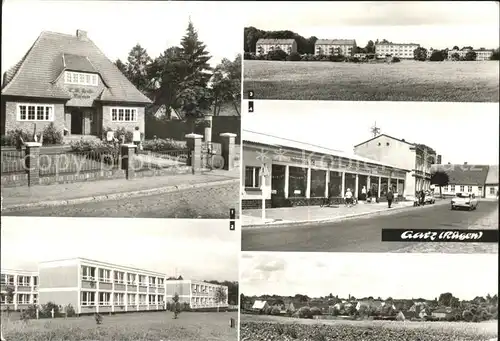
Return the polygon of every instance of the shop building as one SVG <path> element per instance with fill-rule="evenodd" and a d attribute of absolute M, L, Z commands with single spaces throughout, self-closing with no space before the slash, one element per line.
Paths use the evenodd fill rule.
<path fill-rule="evenodd" d="M 261 208 L 264 199 L 266 207 L 278 207 L 312 205 L 318 205 L 326 198 L 340 202 L 349 188 L 357 198 L 361 197 L 363 187 L 370 191 L 383 200 L 389 187 L 402 198 L 406 193 L 406 180 L 409 170 L 353 154 L 255 132 L 243 131 L 243 160 L 244 180 L 242 184 L 242 209 Z M 262 170 L 269 175 L 263 177 Z"/>

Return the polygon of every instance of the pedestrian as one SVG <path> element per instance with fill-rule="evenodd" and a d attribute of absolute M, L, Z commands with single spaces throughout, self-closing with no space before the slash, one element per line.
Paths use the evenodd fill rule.
<path fill-rule="evenodd" d="M 425 203 L 425 192 L 422 190 L 421 189 L 420 196 L 420 201 L 421 205 L 424 205 Z"/>
<path fill-rule="evenodd" d="M 372 193 L 370 189 L 369 189 L 367 193 L 367 202 L 371 203 L 372 195 Z"/>
<path fill-rule="evenodd" d="M 387 200 L 388 204 L 388 208 L 392 208 L 391 207 L 394 197 L 394 195 L 391 189 L 389 187 L 389 189 L 386 195 Z"/>
<path fill-rule="evenodd" d="M 352 201 L 352 195 L 353 197 L 351 190 L 348 188 L 345 194 L 345 200 L 347 207 L 351 207 Z"/>
<path fill-rule="evenodd" d="M 361 200 L 366 201 L 367 191 L 366 187 L 364 185 L 361 192 L 361 195 L 362 193 Z"/>

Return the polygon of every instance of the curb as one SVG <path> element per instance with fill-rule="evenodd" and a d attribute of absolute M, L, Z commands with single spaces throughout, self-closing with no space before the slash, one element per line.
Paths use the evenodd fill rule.
<path fill-rule="evenodd" d="M 289 226 L 303 225 L 320 224 L 327 223 L 344 221 L 360 217 L 367 217 L 374 216 L 383 215 L 383 213 L 389 213 L 397 211 L 401 211 L 405 209 L 423 209 L 429 207 L 433 207 L 437 205 L 442 205 L 448 202 L 437 202 L 433 205 L 414 207 L 415 206 L 395 207 L 387 210 L 387 208 L 369 212 L 364 212 L 346 215 L 337 217 L 317 219 L 313 220 L 289 221 L 282 221 L 272 222 L 261 224 L 242 225 L 242 230 L 249 229 L 260 229 L 276 227 Z"/>
<path fill-rule="evenodd" d="M 231 179 L 229 180 L 223 180 L 200 183 L 185 185 L 168 186 L 150 189 L 141 190 L 103 195 L 63 200 L 58 200 L 32 203 L 20 204 L 4 207 L 1 211 L 6 213 L 26 209 L 63 206 L 111 200 L 140 197 L 144 196 L 174 192 L 184 190 L 232 184 L 239 184 L 241 179 Z"/>

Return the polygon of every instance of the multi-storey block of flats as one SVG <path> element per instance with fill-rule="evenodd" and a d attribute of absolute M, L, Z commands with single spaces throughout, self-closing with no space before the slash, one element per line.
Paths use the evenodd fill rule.
<path fill-rule="evenodd" d="M 27 308 L 30 305 L 38 303 L 38 273 L 34 272 L 18 270 L 12 270 L 2 269 L 0 281 L 1 301 L 0 307 L 3 311 L 7 309 L 14 310 L 19 310 Z"/>
<path fill-rule="evenodd" d="M 63 306 L 72 305 L 77 314 L 110 313 L 165 310 L 168 302 L 172 302 L 173 295 L 178 294 L 180 303 L 188 303 L 191 309 L 227 307 L 227 287 L 203 282 L 197 282 L 189 280 L 169 280 L 167 274 L 82 258 L 73 258 L 39 263 L 38 270 L 39 282 L 38 293 L 38 301 L 30 302 L 42 305 L 51 302 Z M 202 285 L 213 290 L 222 290 L 226 293 L 224 302 L 206 301 L 202 307 L 196 303 L 192 283 Z M 215 289 L 219 286 L 223 289 Z"/>

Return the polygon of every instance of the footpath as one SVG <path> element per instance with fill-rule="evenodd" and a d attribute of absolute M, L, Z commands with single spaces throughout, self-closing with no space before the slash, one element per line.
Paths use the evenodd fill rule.
<path fill-rule="evenodd" d="M 389 209 L 387 203 L 368 203 L 360 202 L 356 205 L 351 207 L 347 207 L 343 205 L 329 207 L 309 206 L 302 206 L 286 208 L 273 208 L 265 210 L 265 220 L 262 219 L 262 210 L 258 209 L 242 210 L 242 229 L 270 227 L 284 225 L 298 225 L 316 223 L 325 223 L 338 221 L 365 216 L 369 216 L 395 213 L 404 210 L 424 209 L 436 205 L 448 204 L 449 200 L 442 200 L 436 199 L 436 203 L 417 207 L 413 207 L 413 202 L 409 201 L 401 202 L 394 204 Z"/>
<path fill-rule="evenodd" d="M 2 212 L 6 212 L 25 209 L 55 206 L 60 206 L 126 198 L 153 195 L 190 189 L 230 184 L 239 184 L 240 171 L 238 167 L 230 171 L 216 170 L 200 174 L 186 174 L 159 176 L 146 177 L 129 180 L 124 179 L 102 180 L 50 185 L 11 187 L 2 188 Z"/>

